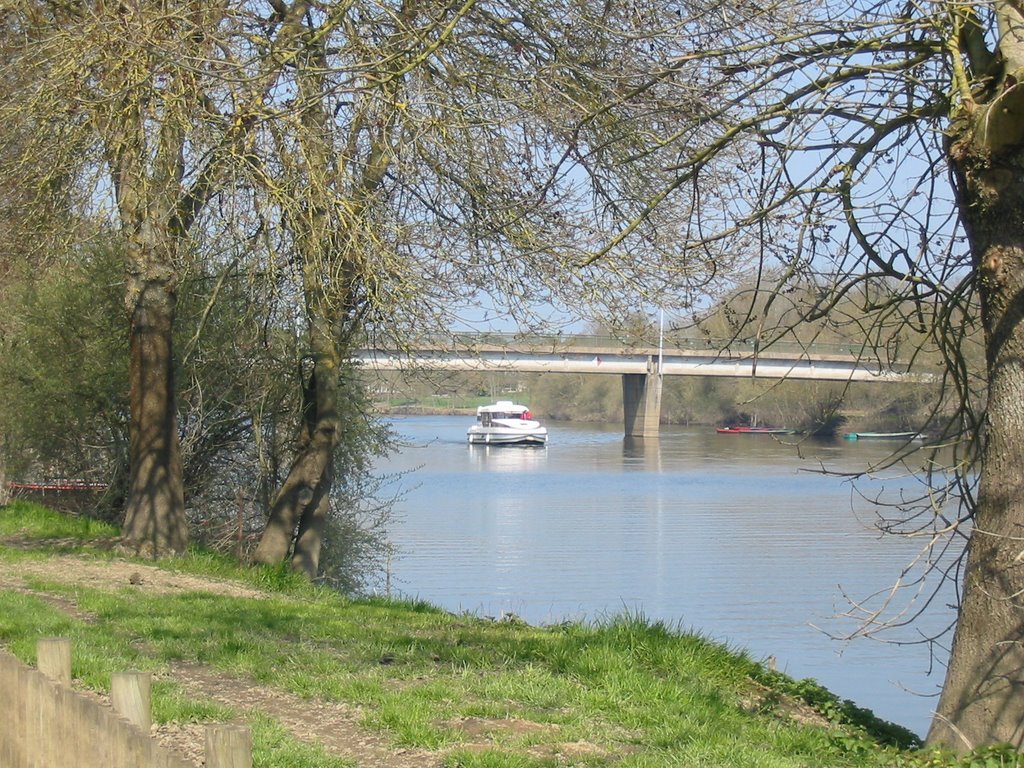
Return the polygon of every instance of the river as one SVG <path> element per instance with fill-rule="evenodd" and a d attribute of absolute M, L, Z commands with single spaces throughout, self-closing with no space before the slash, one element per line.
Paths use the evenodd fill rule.
<path fill-rule="evenodd" d="M 892 499 L 919 488 L 914 478 L 890 469 L 856 483 L 815 470 L 858 471 L 884 457 L 893 445 L 869 441 L 787 444 L 768 436 L 717 435 L 712 428 L 665 428 L 657 440 L 627 441 L 618 426 L 551 423 L 547 448 L 467 446 L 464 435 L 471 416 L 393 417 L 392 423 L 405 442 L 400 451 L 377 465 L 380 472 L 399 474 L 397 485 L 406 493 L 396 506 L 390 537 L 397 551 L 390 565 L 391 592 L 426 600 L 448 610 L 497 617 L 510 612 L 535 625 L 571 620 L 597 621 L 627 611 L 683 629 L 692 629 L 762 659 L 774 657 L 779 669 L 799 678 L 812 677 L 836 693 L 923 736 L 942 681 L 946 651 L 913 642 L 952 620 L 951 591 L 913 625 L 885 636 L 889 643 L 873 638 L 833 639 L 850 633 L 858 623 L 840 617 L 857 601 L 886 590 L 921 550 L 920 540 L 879 534 L 874 506 L 863 497 Z"/>

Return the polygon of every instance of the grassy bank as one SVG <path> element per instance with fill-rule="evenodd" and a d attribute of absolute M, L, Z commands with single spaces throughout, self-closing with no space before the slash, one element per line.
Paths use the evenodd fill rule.
<path fill-rule="evenodd" d="M 939 757 L 914 751 L 912 735 L 840 700 L 811 681 L 796 681 L 718 644 L 628 615 L 598 627 L 569 624 L 546 628 L 448 614 L 423 603 L 349 599 L 311 587 L 283 571 L 243 568 L 203 551 L 169 563 L 134 562 L 116 554 L 116 530 L 19 501 L 0 511 L 0 644 L 31 664 L 38 637 L 60 635 L 73 640 L 75 686 L 106 691 L 112 672 L 136 668 L 154 672 L 154 719 L 167 727 L 233 719 L 253 726 L 257 766 L 319 767 L 436 765 L 446 767 L 655 766 L 935 766 L 949 764 Z M 357 739 L 377 743 L 377 752 L 342 752 L 324 743 L 343 725 Z M 305 713 L 305 729 L 280 716 L 283 700 Z M 196 679 L 217 679 L 218 686 L 196 687 Z"/>

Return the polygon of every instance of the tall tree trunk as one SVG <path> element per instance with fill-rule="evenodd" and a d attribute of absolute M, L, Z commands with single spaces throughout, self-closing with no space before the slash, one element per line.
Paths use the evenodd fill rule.
<path fill-rule="evenodd" d="M 968 548 L 961 606 L 944 687 L 927 743 L 946 746 L 960 752 L 996 742 L 1024 746 L 1024 321 L 1024 173 L 1024 152 L 993 154 L 968 151 L 954 144 L 951 154 L 959 183 L 960 204 L 970 239 L 982 305 L 988 380 L 987 424 L 980 451 L 981 471 L 975 518 Z"/>
<path fill-rule="evenodd" d="M 299 451 L 273 503 L 269 519 L 254 556 L 255 562 L 271 564 L 287 560 L 301 521 L 306 539 L 301 549 L 301 562 L 294 563 L 296 568 L 308 573 L 312 562 L 314 577 L 318 566 L 320 541 L 330 496 L 332 458 L 340 433 L 338 398 L 341 355 L 334 337 L 335 330 L 329 321 L 313 319 L 311 334 L 314 368 L 310 382 L 304 389 L 304 432 L 300 440 Z"/>
<path fill-rule="evenodd" d="M 253 558 L 257 563 L 272 564 L 286 560 L 289 556 L 299 523 L 310 506 L 318 506 L 324 495 L 321 489 L 334 445 L 325 432 L 317 431 L 296 457 L 273 503 L 267 524 Z"/>
<path fill-rule="evenodd" d="M 303 573 L 311 580 L 317 577 L 319 569 L 319 561 L 327 519 L 330 508 L 330 494 L 333 481 L 333 458 L 328 458 L 328 464 L 317 488 L 316 495 L 312 502 L 306 506 L 300 521 L 292 561 L 293 569 Z"/>
<path fill-rule="evenodd" d="M 130 479 L 123 532 L 126 539 L 141 551 L 153 556 L 169 552 L 180 553 L 185 551 L 188 541 L 176 414 L 173 368 L 172 332 L 176 300 L 175 292 L 169 280 L 159 278 L 137 279 L 142 284 L 129 286 L 134 298 L 131 314 L 129 383 L 130 423 L 129 461 Z"/>

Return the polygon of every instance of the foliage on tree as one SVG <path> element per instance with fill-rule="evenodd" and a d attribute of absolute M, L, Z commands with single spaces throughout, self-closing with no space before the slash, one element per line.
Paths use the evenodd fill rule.
<path fill-rule="evenodd" d="M 70 258 L 8 281 L 7 330 L 0 345 L 0 428 L 6 434 L 11 476 L 20 479 L 74 478 L 110 484 L 123 498 L 123 482 L 127 465 L 127 402 L 125 391 L 127 360 L 127 335 L 119 309 L 124 281 L 120 255 L 109 251 L 99 251 L 80 258 Z"/>

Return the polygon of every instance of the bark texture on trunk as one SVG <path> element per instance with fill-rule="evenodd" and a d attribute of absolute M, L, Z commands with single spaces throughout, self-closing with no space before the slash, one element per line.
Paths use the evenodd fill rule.
<path fill-rule="evenodd" d="M 314 366 L 310 382 L 304 387 L 303 400 L 304 424 L 297 455 L 273 503 L 268 522 L 254 556 L 256 562 L 266 564 L 282 562 L 292 554 L 294 567 L 313 578 L 317 571 L 323 531 L 329 507 L 334 451 L 338 443 L 341 428 L 338 404 L 341 355 L 333 336 L 335 332 L 330 324 L 315 321 L 311 336 Z"/>
<path fill-rule="evenodd" d="M 1024 152 L 995 155 L 954 145 L 950 151 L 959 183 L 960 205 L 969 235 L 982 306 L 988 380 L 986 427 L 981 448 L 980 484 L 973 528 L 969 541 L 961 607 L 944 688 L 926 741 L 962 752 L 988 744 L 1007 743 L 1024 747 L 1024 321 Z"/>
<path fill-rule="evenodd" d="M 329 474 L 326 470 L 330 465 L 330 457 L 334 447 L 332 441 L 322 433 L 313 438 L 300 452 L 292 464 L 287 476 L 274 500 L 266 527 L 253 557 L 257 563 L 272 564 L 284 561 L 289 557 L 299 524 L 309 507 L 317 507 L 329 494 Z"/>
<path fill-rule="evenodd" d="M 168 281 L 159 279 L 143 281 L 134 292 L 134 304 L 131 315 L 129 380 L 130 416 L 129 462 L 131 469 L 123 536 L 141 552 L 153 557 L 167 553 L 184 553 L 188 543 L 174 387 L 172 335 L 176 296 Z"/>
<path fill-rule="evenodd" d="M 302 573 L 311 580 L 318 576 L 320 554 L 330 506 L 330 491 L 332 483 L 333 461 L 329 461 L 328 466 L 317 489 L 316 497 L 304 509 L 299 525 L 292 561 L 293 569 Z"/>

